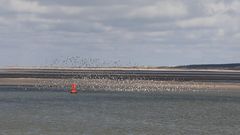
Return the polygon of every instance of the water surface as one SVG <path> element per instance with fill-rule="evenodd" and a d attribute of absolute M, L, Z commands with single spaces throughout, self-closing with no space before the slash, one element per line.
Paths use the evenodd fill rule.
<path fill-rule="evenodd" d="M 80 92 L 76 95 L 72 95 L 63 90 L 50 89 L 38 90 L 31 88 L 26 89 L 19 87 L 0 86 L 0 135 L 60 135 L 111 135 L 157 135 L 161 134 L 165 135 L 196 134 L 227 135 L 240 133 L 240 92 L 233 91 L 187 92 L 157 92 L 153 93 L 135 92 Z"/>

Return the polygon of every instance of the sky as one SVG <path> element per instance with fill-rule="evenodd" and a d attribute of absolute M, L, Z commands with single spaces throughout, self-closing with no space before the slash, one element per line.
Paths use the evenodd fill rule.
<path fill-rule="evenodd" d="M 0 0 L 0 67 L 13 66 L 49 66 L 57 60 L 63 60 L 70 57 L 82 59 L 99 59 L 103 61 L 118 61 L 123 65 L 164 66 L 168 66 L 192 64 L 225 63 L 236 63 L 240 62 L 240 0 Z"/>

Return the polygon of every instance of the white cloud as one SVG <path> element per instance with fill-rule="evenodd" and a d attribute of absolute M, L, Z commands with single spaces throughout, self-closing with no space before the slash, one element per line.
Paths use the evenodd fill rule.
<path fill-rule="evenodd" d="M 10 23 L 6 18 L 2 17 L 0 17 L 0 24 L 8 25 L 6 24 Z"/>
<path fill-rule="evenodd" d="M 209 1 L 204 3 L 204 5 L 205 9 L 208 14 L 223 14 L 229 12 L 231 12 L 240 13 L 240 1 L 236 0 L 227 2 L 220 1 L 216 1 L 216 0 L 214 1 Z"/>
<path fill-rule="evenodd" d="M 225 32 L 224 29 L 219 29 L 218 28 L 217 33 L 216 35 L 221 38 L 225 36 Z"/>
<path fill-rule="evenodd" d="M 240 20 L 239 16 L 224 14 L 216 14 L 218 15 L 207 16 L 192 18 L 191 18 L 184 20 L 177 21 L 176 24 L 178 27 L 183 28 L 218 28 L 224 29 L 226 31 L 230 31 L 235 32 L 240 30 Z"/>
<path fill-rule="evenodd" d="M 73 15 L 78 14 L 86 10 L 88 8 L 85 8 L 77 6 L 55 6 L 51 7 L 52 11 L 57 12 L 66 13 L 64 14 Z"/>
<path fill-rule="evenodd" d="M 132 10 L 129 14 L 130 17 L 148 18 L 163 17 L 174 17 L 183 16 L 187 15 L 188 12 L 186 7 L 183 3 L 176 1 L 163 1 L 156 3 L 152 3 L 152 5 L 143 6 L 141 7 L 137 7 L 137 8 Z"/>
<path fill-rule="evenodd" d="M 70 15 L 78 14 L 87 9 L 89 8 L 84 7 L 86 8 L 84 8 L 80 6 L 73 6 L 55 5 L 44 5 L 39 2 L 41 1 L 29 0 L 0 0 L 0 3 L 1 1 L 2 5 L 0 5 L 1 8 L 4 8 L 11 11 L 15 11 L 17 13 L 39 13 L 44 14 L 55 13 L 53 14 L 59 13 L 57 14 L 61 13 L 65 14 Z"/>
<path fill-rule="evenodd" d="M 195 18 L 191 18 L 186 20 L 183 20 L 176 22 L 177 26 L 184 28 L 188 28 L 199 27 L 214 27 L 218 20 L 214 17 L 199 17 Z"/>
<path fill-rule="evenodd" d="M 20 14 L 22 15 L 17 15 L 15 19 L 20 22 L 24 22 L 22 23 L 27 22 L 39 23 L 44 24 L 54 24 L 63 22 L 63 21 L 56 19 L 52 19 L 42 18 L 38 16 L 33 14 L 28 15 Z"/>
<path fill-rule="evenodd" d="M 236 0 L 203 0 L 199 1 L 181 0 L 130 0 L 126 1 L 108 0 L 93 0 L 89 1 L 75 0 L 0 0 L 0 35 L 1 47 L 0 52 L 8 51 L 10 46 L 17 52 L 20 45 L 24 51 L 28 48 L 36 48 L 37 51 L 41 50 L 35 58 L 41 58 L 41 54 L 53 56 L 57 56 L 57 52 L 62 55 L 72 55 L 74 50 L 77 54 L 87 57 L 90 53 L 94 55 L 101 54 L 110 58 L 117 57 L 121 54 L 127 58 L 131 57 L 137 59 L 145 64 L 149 62 L 141 60 L 148 56 L 148 60 L 155 59 L 164 62 L 167 56 L 173 57 L 168 63 L 175 63 L 173 62 L 183 63 L 182 59 L 193 62 L 192 58 L 199 50 L 195 48 L 197 44 L 202 51 L 209 50 L 209 57 L 216 47 L 220 47 L 219 52 L 223 54 L 231 54 L 233 50 L 239 53 L 238 49 L 233 48 L 233 44 L 239 45 L 240 17 L 240 1 Z M 180 52 L 178 58 L 173 54 L 174 50 L 182 50 L 184 53 L 189 47 L 193 48 L 191 54 L 186 53 L 186 57 L 181 57 Z M 167 52 L 154 54 L 151 50 L 162 50 Z M 53 51 L 45 52 L 46 48 L 52 48 Z M 8 55 L 4 58 L 0 58 L 2 60 L 7 59 Z M 198 58 L 203 56 L 200 52 Z M 67 47 L 70 51 L 65 51 Z M 105 50 L 113 50 L 110 52 Z M 31 58 L 31 53 L 28 57 Z M 55 49 L 59 50 L 54 52 Z"/>
<path fill-rule="evenodd" d="M 40 5 L 37 1 L 33 1 L 19 0 L 8 0 L 7 2 L 12 10 L 19 12 L 24 12 L 39 13 L 45 13 L 49 10 L 48 9 L 46 6 Z"/>
<path fill-rule="evenodd" d="M 156 37 L 161 37 L 168 36 L 174 32 L 170 31 L 153 31 L 151 32 L 147 32 L 143 33 L 147 36 Z"/>

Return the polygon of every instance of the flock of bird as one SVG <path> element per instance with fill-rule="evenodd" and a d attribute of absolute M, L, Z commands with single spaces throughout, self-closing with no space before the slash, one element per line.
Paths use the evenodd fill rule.
<path fill-rule="evenodd" d="M 109 60 L 105 60 L 98 58 L 85 58 L 78 56 L 70 56 L 72 57 L 60 58 L 53 60 L 50 65 L 54 67 L 113 67 L 130 66 L 136 66 L 136 64 L 134 64 L 131 62 L 124 63 L 119 60 L 115 61 Z"/>

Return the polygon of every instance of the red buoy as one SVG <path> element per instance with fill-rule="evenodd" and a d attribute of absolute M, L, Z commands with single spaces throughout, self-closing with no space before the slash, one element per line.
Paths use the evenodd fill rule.
<path fill-rule="evenodd" d="M 77 88 L 76 90 L 77 85 L 74 83 L 73 82 L 72 87 L 70 93 L 75 94 L 77 93 Z"/>

